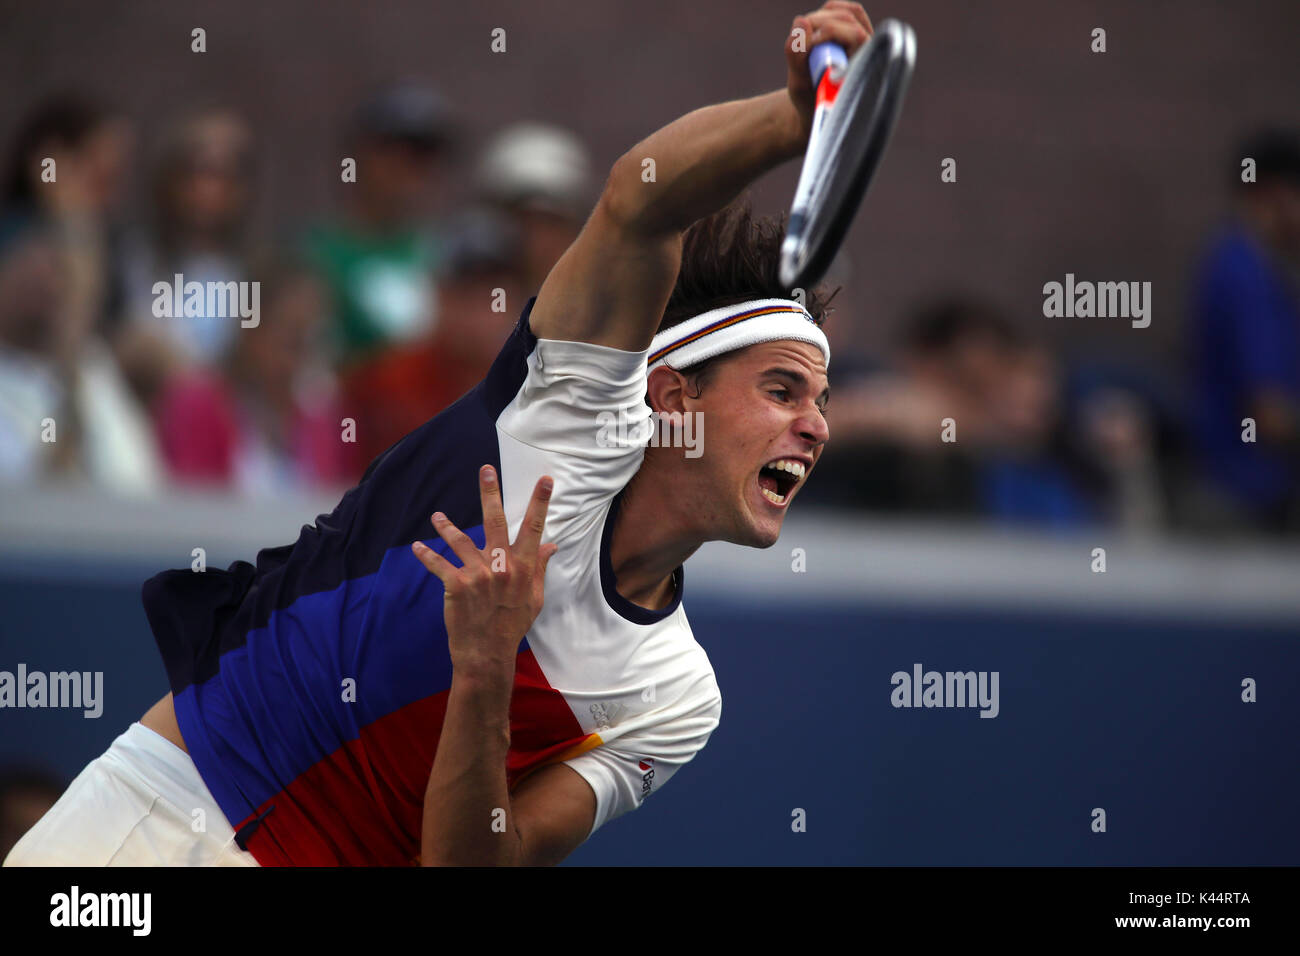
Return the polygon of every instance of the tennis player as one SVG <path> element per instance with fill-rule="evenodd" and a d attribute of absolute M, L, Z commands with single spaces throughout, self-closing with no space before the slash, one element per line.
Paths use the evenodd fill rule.
<path fill-rule="evenodd" d="M 684 562 L 706 540 L 769 548 L 826 443 L 829 347 L 820 325 L 826 305 L 815 291 L 796 302 L 777 282 L 781 223 L 754 220 L 733 199 L 765 170 L 803 155 L 814 105 L 805 49 L 831 39 L 851 53 L 868 40 L 872 26 L 859 4 L 835 1 L 796 19 L 786 41 L 787 89 L 694 111 L 651 135 L 618 160 L 585 227 L 528 304 L 483 382 L 377 458 L 331 514 L 304 528 L 298 540 L 222 570 L 162 572 L 143 586 L 144 607 L 167 668 L 171 691 L 84 770 L 54 807 L 14 848 L 5 865 L 309 865 L 550 864 L 562 860 L 603 824 L 639 806 L 703 748 L 720 719 L 721 697 L 706 653 L 695 641 L 683 610 Z M 655 411 L 681 426 L 647 448 Z M 688 421 L 707 423 L 699 450 L 684 447 Z"/>

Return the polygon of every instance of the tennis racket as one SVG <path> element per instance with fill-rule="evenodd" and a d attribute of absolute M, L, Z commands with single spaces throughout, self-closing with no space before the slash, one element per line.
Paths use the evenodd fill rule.
<path fill-rule="evenodd" d="M 813 122 L 781 252 L 780 281 L 788 288 L 809 288 L 822 278 L 835 256 L 882 159 L 898 117 L 915 62 L 916 40 L 911 26 L 889 18 L 876 27 L 871 39 L 850 58 L 838 44 L 822 43 L 810 50 L 809 65 L 816 91 Z"/>

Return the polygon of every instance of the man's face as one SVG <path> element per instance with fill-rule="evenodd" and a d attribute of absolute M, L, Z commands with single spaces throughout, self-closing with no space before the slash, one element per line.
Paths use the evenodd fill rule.
<path fill-rule="evenodd" d="M 438 152 L 401 139 L 373 138 L 363 143 L 358 161 L 358 180 L 363 186 L 364 201 L 376 219 L 389 224 L 403 223 L 418 219 L 435 201 L 438 191 L 441 167 Z"/>
<path fill-rule="evenodd" d="M 700 412 L 704 423 L 702 456 L 685 462 L 698 471 L 690 474 L 689 488 L 701 508 L 710 537 L 752 547 L 769 547 L 777 541 L 785 513 L 821 454 L 830 433 L 823 411 L 829 396 L 826 368 L 819 347 L 798 341 L 778 341 L 751 346 L 721 360 L 700 390 L 689 389 L 685 405 L 687 413 Z"/>

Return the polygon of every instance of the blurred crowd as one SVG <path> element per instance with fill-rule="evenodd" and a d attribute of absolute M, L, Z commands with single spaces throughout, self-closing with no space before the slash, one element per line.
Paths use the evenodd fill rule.
<path fill-rule="evenodd" d="M 62 95 L 33 107 L 12 136 L 0 205 L 0 481 L 84 480 L 119 492 L 149 493 L 167 485 L 201 486 L 251 495 L 353 485 L 376 455 L 462 395 L 483 376 L 526 301 L 579 231 L 600 187 L 585 145 L 567 130 L 537 123 L 511 125 L 466 158 L 464 129 L 436 90 L 405 84 L 383 90 L 356 109 L 341 132 L 339 206 L 276 238 L 254 228 L 259 159 L 267 149 L 239 112 L 215 108 L 177 117 L 145 151 L 128 119 L 84 95 Z M 1174 355 L 1158 369 L 1066 357 L 1035 331 L 1042 323 L 959 293 L 928 302 L 907 317 L 887 354 L 838 360 L 830 417 L 833 439 L 803 497 L 820 506 L 1067 527 L 1296 533 L 1300 526 L 1300 145 L 1292 132 L 1271 130 L 1235 145 L 1224 183 L 1231 211 L 1188 267 L 1190 312 L 1183 318 L 1190 361 Z M 256 324 L 248 326 L 210 294 L 192 299 L 182 288 L 193 281 L 206 290 L 258 283 Z M 1242 156 L 1254 159 L 1253 181 L 1242 181 Z M 437 205 L 439 193 L 456 197 L 451 212 Z"/>
<path fill-rule="evenodd" d="M 981 516 L 1000 522 L 1067 528 L 1103 525 L 1137 532 L 1174 530 L 1202 534 L 1300 534 L 1300 137 L 1293 131 L 1266 128 L 1235 143 L 1226 158 L 1223 178 L 1229 212 L 1204 240 L 1197 261 L 1189 264 L 1185 348 L 1157 366 L 1058 354 L 1029 321 L 1021 322 L 995 305 L 967 296 L 950 296 L 928 303 L 907 318 L 889 363 L 840 364 L 833 389 L 832 440 L 807 495 L 828 504 L 874 508 L 896 514 Z"/>
<path fill-rule="evenodd" d="M 594 199 L 589 159 L 583 145 L 567 131 L 529 122 L 503 130 L 476 159 L 472 184 L 454 184 L 465 206 L 444 217 L 430 210 L 460 145 L 460 130 L 441 95 L 409 84 L 384 90 L 357 110 L 343 133 L 340 208 L 288 235 L 267 239 L 253 230 L 259 146 L 247 121 L 234 111 L 214 109 L 178 118 L 148 156 L 137 157 L 134 132 L 127 120 L 84 96 L 58 96 L 33 109 L 14 137 L 0 219 L 0 480 L 80 479 L 118 491 L 148 493 L 170 483 L 264 495 L 354 484 L 374 457 L 464 393 L 482 377 L 531 293 L 578 232 Z M 219 290 L 257 287 L 256 316 L 242 317 Z M 144 169 L 149 182 L 132 185 L 127 172 Z M 128 198 L 137 191 L 145 198 L 139 209 Z"/>

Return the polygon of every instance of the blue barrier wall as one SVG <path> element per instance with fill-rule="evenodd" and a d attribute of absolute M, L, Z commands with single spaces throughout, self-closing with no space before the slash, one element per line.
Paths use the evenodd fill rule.
<path fill-rule="evenodd" d="M 1240 865 L 1300 863 L 1300 830 L 1294 825 L 1300 769 L 1296 748 L 1300 695 L 1300 647 L 1293 625 L 1160 620 L 1149 616 L 809 604 L 744 604 L 688 585 L 686 603 L 697 637 L 711 656 L 723 695 L 723 719 L 707 748 L 641 809 L 612 822 L 570 858 L 573 864 Z M 139 583 L 160 566 L 97 568 L 9 558 L 0 563 L 0 668 L 105 671 L 103 717 L 87 720 L 79 712 L 10 710 L 0 713 L 0 762 L 40 759 L 70 778 L 167 690 L 165 677 L 138 599 Z M 999 671 L 999 715 L 981 719 L 978 709 L 894 708 L 890 675 L 920 662 L 927 670 Z M 1241 702 L 1241 680 L 1258 680 L 1258 703 Z M 1091 811 L 1105 808 L 1107 832 L 1091 832 Z M 794 808 L 806 811 L 806 832 L 791 831 Z"/>

